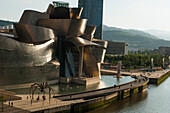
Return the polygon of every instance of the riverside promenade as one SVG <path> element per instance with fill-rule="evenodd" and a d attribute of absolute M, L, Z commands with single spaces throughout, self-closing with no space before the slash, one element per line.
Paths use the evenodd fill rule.
<path fill-rule="evenodd" d="M 16 112 L 41 112 L 59 112 L 63 111 L 72 112 L 79 112 L 88 111 L 97 107 L 99 107 L 113 101 L 113 100 L 122 99 L 128 96 L 131 96 L 133 93 L 138 92 L 142 92 L 145 88 L 146 84 L 150 81 L 149 80 L 148 78 L 143 76 L 138 75 L 133 77 L 135 77 L 135 80 L 131 82 L 119 85 L 105 88 L 88 91 L 81 92 L 77 93 L 67 94 L 65 95 L 55 96 L 49 101 L 48 96 L 44 102 L 42 98 L 38 101 L 37 102 L 35 98 L 31 105 L 31 101 L 28 97 L 28 99 L 23 96 L 23 100 L 15 101 L 13 107 L 7 106 L 6 110 L 5 108 L 4 111 L 5 112 L 9 113 Z M 34 96 L 36 99 L 36 95 Z"/>
<path fill-rule="evenodd" d="M 117 75 L 117 71 L 104 69 L 101 69 L 101 74 L 104 75 Z M 121 72 L 121 75 L 127 76 L 131 76 L 133 74 L 129 72 Z M 140 73 L 134 73 L 138 75 Z"/>
<path fill-rule="evenodd" d="M 21 100 L 22 98 L 18 96 L 16 96 L 16 93 L 8 91 L 2 90 L 0 88 L 0 96 L 5 96 L 4 102 L 5 101 L 10 101 L 17 100 Z"/>
<path fill-rule="evenodd" d="M 164 70 L 160 71 L 150 72 L 144 73 L 144 77 L 145 76 L 149 78 L 149 84 L 157 84 L 157 85 L 164 81 L 168 76 L 169 78 L 170 73 L 170 70 Z"/>
<path fill-rule="evenodd" d="M 163 81 L 168 77 L 169 77 L 170 73 L 170 70 L 161 70 L 163 71 L 148 72 L 137 72 L 133 73 L 129 72 L 121 72 L 121 75 L 127 76 L 136 75 L 141 75 L 141 73 L 144 77 L 145 76 L 149 78 L 149 84 L 157 84 L 157 85 L 161 83 Z M 117 71 L 111 70 L 101 69 L 102 76 L 103 75 L 116 75 L 117 73 Z"/>

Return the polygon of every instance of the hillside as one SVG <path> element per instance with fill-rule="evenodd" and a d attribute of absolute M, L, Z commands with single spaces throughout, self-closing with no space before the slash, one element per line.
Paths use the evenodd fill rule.
<path fill-rule="evenodd" d="M 109 27 L 105 25 L 103 25 L 103 31 L 121 31 L 129 33 L 133 33 L 134 34 L 143 36 L 154 39 L 159 39 L 159 38 L 146 32 L 138 30 L 129 29 L 125 29 L 113 27 Z"/>
<path fill-rule="evenodd" d="M 160 46 L 170 46 L 170 41 L 165 40 L 161 39 L 157 39 L 149 38 L 150 37 L 140 35 L 133 33 L 126 32 L 118 30 L 113 30 L 111 31 L 103 31 L 103 36 L 104 40 L 106 40 L 110 41 L 110 40 L 118 42 L 128 42 L 129 44 L 129 48 L 145 49 L 156 49 Z"/>
<path fill-rule="evenodd" d="M 169 40 L 170 40 L 170 31 L 157 30 L 155 29 L 149 29 L 151 30 L 146 30 L 146 32 L 147 32 L 160 38 L 160 39 Z"/>

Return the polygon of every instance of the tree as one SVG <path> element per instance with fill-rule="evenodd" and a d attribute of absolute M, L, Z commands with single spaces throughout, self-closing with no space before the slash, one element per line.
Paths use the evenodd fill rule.
<path fill-rule="evenodd" d="M 123 61 L 123 63 L 125 67 L 125 68 L 129 68 L 130 66 L 130 61 L 126 60 L 127 61 Z"/>
<path fill-rule="evenodd" d="M 0 97 L 0 101 L 2 104 L 2 113 L 3 111 L 3 104 L 6 100 L 6 96 L 5 95 L 1 95 Z"/>
<path fill-rule="evenodd" d="M 134 69 L 137 69 L 138 68 L 135 64 L 134 67 Z"/>
<path fill-rule="evenodd" d="M 106 61 L 108 61 L 108 63 L 112 63 L 112 65 L 116 65 L 118 61 L 122 61 L 122 63 L 125 68 L 126 69 L 130 67 L 138 68 L 142 68 L 144 67 L 146 68 L 151 66 L 151 58 L 155 59 L 153 60 L 154 62 L 153 61 L 154 66 L 159 67 L 157 66 L 161 66 L 163 62 L 162 61 L 163 57 L 166 65 L 167 63 L 168 65 L 169 60 L 169 56 L 164 55 L 164 56 L 160 54 L 155 54 L 151 51 L 153 50 L 146 50 L 144 51 L 139 51 L 135 53 L 133 52 L 129 52 L 129 54 L 124 56 L 112 56 L 106 55 L 105 60 Z M 138 54 L 139 53 L 141 54 Z"/>

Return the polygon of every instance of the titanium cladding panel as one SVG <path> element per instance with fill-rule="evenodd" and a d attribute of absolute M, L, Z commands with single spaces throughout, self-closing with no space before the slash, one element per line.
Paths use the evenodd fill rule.
<path fill-rule="evenodd" d="M 38 20 L 41 19 L 49 19 L 49 15 L 44 13 L 39 12 L 31 10 L 25 10 L 19 22 L 19 24 L 26 24 L 33 25 L 37 25 Z"/>
<path fill-rule="evenodd" d="M 19 38 L 17 39 L 20 41 L 25 43 L 29 43 L 38 44 L 42 43 L 51 39 L 54 39 L 55 38 L 54 33 L 52 29 L 45 28 L 43 27 L 35 26 L 24 24 L 14 24 L 15 28 L 16 28 L 16 32 Z"/>
<path fill-rule="evenodd" d="M 48 62 L 52 60 L 55 55 L 55 47 L 54 43 L 55 41 L 53 39 L 46 42 L 42 44 L 38 45 L 29 44 L 23 43 L 7 37 L 0 36 L 0 67 L 23 67 L 38 66 L 42 66 Z"/>
<path fill-rule="evenodd" d="M 52 29 L 56 31 L 57 35 L 66 36 L 69 29 L 70 24 L 71 20 L 72 19 L 40 19 L 38 22 L 38 26 L 44 27 Z"/>

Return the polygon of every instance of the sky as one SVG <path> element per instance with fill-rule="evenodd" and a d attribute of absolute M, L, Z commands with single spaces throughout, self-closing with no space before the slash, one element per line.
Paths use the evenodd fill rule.
<path fill-rule="evenodd" d="M 122 28 L 131 29 L 145 30 L 148 29 L 157 29 L 161 30 L 170 31 L 170 0 L 104 0 L 104 7 L 103 22 L 105 25 Z M 19 19 L 24 10 L 28 9 L 35 10 L 43 12 L 45 12 L 47 8 L 49 3 L 52 3 L 52 0 L 1 0 L 0 7 L 0 19 L 8 20 L 19 21 Z M 71 7 L 77 7 L 78 5 L 78 0 L 59 0 L 57 1 L 62 1 L 69 2 Z"/>

